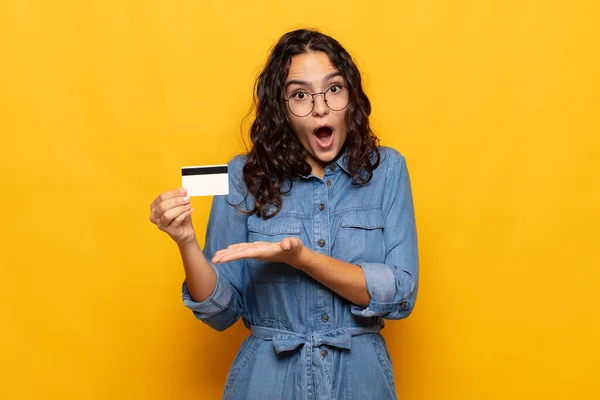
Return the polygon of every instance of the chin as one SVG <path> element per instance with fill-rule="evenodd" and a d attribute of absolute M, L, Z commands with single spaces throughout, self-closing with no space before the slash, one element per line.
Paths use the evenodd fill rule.
<path fill-rule="evenodd" d="M 328 152 L 325 154 L 321 154 L 321 156 L 315 159 L 324 164 L 327 164 L 336 159 L 337 155 L 339 154 L 339 150 L 335 151 Z"/>

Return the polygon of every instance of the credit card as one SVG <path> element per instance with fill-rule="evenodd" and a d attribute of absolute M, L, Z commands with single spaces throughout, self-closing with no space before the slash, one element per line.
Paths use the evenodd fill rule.
<path fill-rule="evenodd" d="M 228 169 L 227 165 L 209 165 L 207 166 L 186 166 L 182 167 L 182 187 L 187 189 L 187 196 L 204 196 L 227 195 L 229 191 Z"/>

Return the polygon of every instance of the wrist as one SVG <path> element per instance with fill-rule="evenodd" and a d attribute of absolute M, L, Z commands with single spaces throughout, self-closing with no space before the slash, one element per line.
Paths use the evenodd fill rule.
<path fill-rule="evenodd" d="M 310 264 L 308 263 L 311 259 L 312 250 L 303 245 L 300 249 L 294 261 L 293 266 L 298 269 L 306 272 L 306 269 L 308 269 Z"/>
<path fill-rule="evenodd" d="M 199 247 L 197 240 L 195 235 L 192 236 L 179 241 L 175 241 L 178 247 L 181 251 L 186 250 L 190 248 L 194 248 Z"/>

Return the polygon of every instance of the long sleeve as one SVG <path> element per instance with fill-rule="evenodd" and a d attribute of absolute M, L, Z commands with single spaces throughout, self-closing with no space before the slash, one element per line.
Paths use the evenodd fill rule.
<path fill-rule="evenodd" d="M 359 264 L 363 270 L 367 284 L 367 289 L 371 297 L 369 305 L 365 308 L 353 306 L 352 313 L 361 316 L 367 317 L 378 316 L 388 319 L 399 319 L 406 318 L 411 312 L 414 307 L 418 286 L 418 250 L 415 217 L 410 180 L 405 160 L 399 153 L 392 151 L 386 155 L 393 157 L 386 172 L 386 188 L 383 200 L 382 209 L 385 217 L 383 233 L 385 248 L 385 259 L 383 263 L 373 263 L 363 262 Z"/>
<path fill-rule="evenodd" d="M 244 208 L 246 199 L 242 177 L 242 169 L 244 162 L 241 157 L 236 157 L 229 164 L 229 195 L 215 196 L 213 200 L 206 232 L 206 239 L 203 253 L 209 263 L 216 251 L 233 244 L 247 241 L 247 216 L 237 211 L 233 206 L 240 205 Z M 201 302 L 196 302 L 191 298 L 185 280 L 182 286 L 182 294 L 184 305 L 192 310 L 196 317 L 215 329 L 221 331 L 234 324 L 242 314 L 243 310 L 242 296 L 245 267 L 245 259 L 222 264 L 212 265 L 217 274 L 217 283 L 214 291 L 207 299 Z"/>

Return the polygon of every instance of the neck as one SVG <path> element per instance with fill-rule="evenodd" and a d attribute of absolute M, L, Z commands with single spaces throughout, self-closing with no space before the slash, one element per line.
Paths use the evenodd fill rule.
<path fill-rule="evenodd" d="M 311 167 L 311 174 L 318 177 L 322 179 L 324 177 L 325 171 L 325 165 L 309 157 L 306 161 Z"/>

